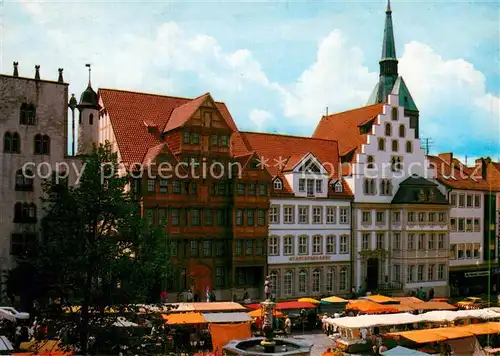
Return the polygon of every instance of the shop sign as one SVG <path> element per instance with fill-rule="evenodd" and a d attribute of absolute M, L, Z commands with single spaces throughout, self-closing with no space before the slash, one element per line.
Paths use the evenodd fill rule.
<path fill-rule="evenodd" d="M 467 272 L 464 275 L 465 278 L 470 278 L 474 277 L 487 276 L 489 275 L 489 271 L 485 270 L 485 271 Z"/>
<path fill-rule="evenodd" d="M 289 261 L 323 261 L 330 260 L 332 256 L 328 255 L 307 255 L 305 256 L 293 256 L 289 257 Z"/>

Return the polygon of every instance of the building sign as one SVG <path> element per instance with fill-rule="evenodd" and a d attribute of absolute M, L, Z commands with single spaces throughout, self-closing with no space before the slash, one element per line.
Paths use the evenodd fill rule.
<path fill-rule="evenodd" d="M 306 255 L 304 256 L 292 256 L 288 259 L 291 261 L 323 261 L 330 260 L 332 256 L 328 255 Z"/>
<path fill-rule="evenodd" d="M 485 270 L 485 271 L 467 272 L 464 275 L 465 278 L 470 278 L 474 277 L 487 276 L 489 275 L 489 271 Z"/>

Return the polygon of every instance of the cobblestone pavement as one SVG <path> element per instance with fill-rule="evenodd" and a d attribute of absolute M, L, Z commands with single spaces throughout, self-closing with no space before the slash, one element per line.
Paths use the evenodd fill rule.
<path fill-rule="evenodd" d="M 307 332 L 303 334 L 300 332 L 294 332 L 293 337 L 297 339 L 301 339 L 313 345 L 312 349 L 311 356 L 321 356 L 324 351 L 328 348 L 333 346 L 332 341 L 324 334 L 320 330 L 313 332 Z"/>

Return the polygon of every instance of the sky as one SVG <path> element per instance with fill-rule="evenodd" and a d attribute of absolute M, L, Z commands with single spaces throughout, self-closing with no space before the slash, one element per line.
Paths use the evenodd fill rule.
<path fill-rule="evenodd" d="M 214 99 L 226 103 L 240 130 L 272 132 L 310 136 L 326 109 L 332 113 L 364 106 L 377 80 L 385 14 L 386 1 L 170 1 L 70 1 L 0 0 L 1 39 L 0 48 L 0 73 L 12 74 L 12 61 L 18 61 L 20 76 L 34 77 L 34 65 L 39 64 L 42 79 L 57 80 L 57 68 L 64 68 L 64 80 L 70 83 L 70 92 L 80 96 L 88 81 L 87 63 L 92 64 L 92 84 L 93 88 L 110 88 L 191 97 L 210 92 Z M 401 1 L 393 0 L 391 4 L 399 69 L 420 111 L 421 137 L 431 139 L 430 153 L 452 152 L 458 157 L 473 159 L 479 156 L 500 157 L 500 1 Z"/>

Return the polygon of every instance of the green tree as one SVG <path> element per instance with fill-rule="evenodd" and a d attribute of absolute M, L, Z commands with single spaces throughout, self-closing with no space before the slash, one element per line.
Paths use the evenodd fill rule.
<path fill-rule="evenodd" d="M 166 233 L 162 228 L 150 227 L 141 216 L 140 205 L 126 189 L 129 179 L 127 175 L 119 175 L 117 154 L 113 152 L 110 143 L 96 146 L 91 154 L 82 158 L 83 172 L 77 185 L 67 184 L 56 175 L 44 183 L 44 216 L 42 222 L 42 235 L 38 245 L 27 253 L 11 276 L 19 278 L 20 271 L 30 271 L 31 279 L 38 282 L 30 287 L 30 297 L 44 305 L 49 298 L 61 300 L 63 305 L 81 305 L 77 324 L 80 347 L 86 352 L 90 326 L 97 314 L 102 316 L 106 307 L 123 305 L 131 303 L 152 303 L 161 296 L 150 293 L 154 287 L 166 280 L 169 269 L 169 245 Z"/>

